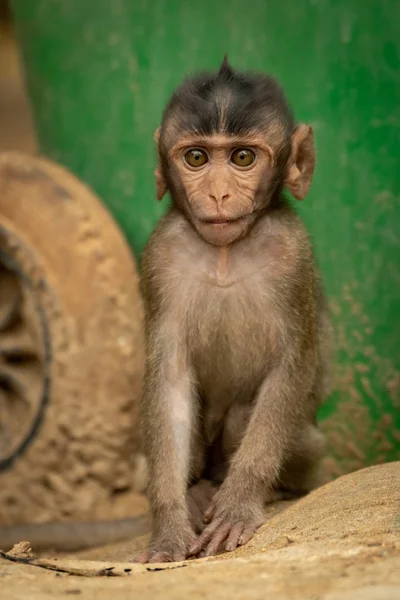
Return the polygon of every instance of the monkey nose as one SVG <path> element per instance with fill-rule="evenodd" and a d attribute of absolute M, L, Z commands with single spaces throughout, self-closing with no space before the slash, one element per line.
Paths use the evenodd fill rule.
<path fill-rule="evenodd" d="M 210 199 L 214 201 L 218 206 L 223 205 L 225 201 L 226 201 L 232 196 L 228 193 L 224 194 L 219 194 L 213 195 L 215 194 L 209 194 Z"/>

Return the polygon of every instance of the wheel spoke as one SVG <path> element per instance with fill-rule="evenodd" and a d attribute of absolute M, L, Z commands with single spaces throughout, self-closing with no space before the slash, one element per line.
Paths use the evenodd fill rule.
<path fill-rule="evenodd" d="M 24 400 L 26 396 L 27 389 L 19 376 L 20 375 L 16 369 L 6 364 L 2 364 L 0 367 L 0 388 L 4 391 L 2 392 L 6 394 L 10 392 L 16 394 Z"/>
<path fill-rule="evenodd" d="M 30 336 L 26 330 L 21 328 L 14 328 L 14 330 L 2 332 L 0 336 L 0 360 L 16 363 L 17 362 L 25 362 L 37 358 L 37 351 Z"/>
<path fill-rule="evenodd" d="M 35 421 L 42 400 L 44 380 L 43 365 L 43 348 L 41 323 L 37 316 L 35 300 L 30 287 L 25 285 L 24 280 L 20 278 L 17 272 L 8 267 L 8 263 L 0 263 L 0 463 L 10 458 L 26 439 Z"/>
<path fill-rule="evenodd" d="M 17 322 L 20 314 L 22 298 L 19 282 L 15 274 L 0 265 L 0 279 L 1 283 L 0 288 L 0 333 L 11 327 Z"/>
<path fill-rule="evenodd" d="M 0 388 L 0 458 L 10 452 L 12 448 L 12 436 L 10 430 L 10 417 L 8 409 L 9 405 L 5 394 Z"/>
<path fill-rule="evenodd" d="M 25 369 L 20 367 L 19 365 L 5 364 L 4 363 L 0 365 L 0 387 L 6 395 L 10 392 L 18 396 L 19 399 L 22 400 L 26 407 L 31 407 L 34 403 L 41 386 L 40 368 Z"/>

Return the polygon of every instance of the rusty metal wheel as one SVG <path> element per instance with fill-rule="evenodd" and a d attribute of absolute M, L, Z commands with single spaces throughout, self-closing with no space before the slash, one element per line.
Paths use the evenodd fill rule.
<path fill-rule="evenodd" d="M 143 365 L 142 311 L 135 263 L 119 229 L 102 204 L 89 189 L 64 169 L 47 160 L 15 153 L 0 154 L 0 522 L 44 521 L 66 517 L 93 517 L 98 504 L 135 486 L 135 465 L 138 440 L 138 400 L 141 392 Z"/>

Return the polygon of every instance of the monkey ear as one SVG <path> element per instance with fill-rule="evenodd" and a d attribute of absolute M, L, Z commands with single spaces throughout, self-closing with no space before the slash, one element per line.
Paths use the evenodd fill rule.
<path fill-rule="evenodd" d="M 158 199 L 160 202 L 168 191 L 168 187 L 167 186 L 163 175 L 161 171 L 160 165 L 159 164 L 155 170 L 156 192 L 157 201 Z"/>
<path fill-rule="evenodd" d="M 164 177 L 161 169 L 160 160 L 159 139 L 160 141 L 160 127 L 158 127 L 155 132 L 154 137 L 157 146 L 158 162 L 155 172 L 156 190 L 156 194 L 157 200 L 161 201 L 167 192 L 168 188 Z"/>
<path fill-rule="evenodd" d="M 292 140 L 291 144 L 292 150 L 289 162 L 289 169 L 285 184 L 293 196 L 298 200 L 304 199 L 310 187 L 315 165 L 315 158 L 314 139 L 312 127 L 304 124 L 297 126 L 292 136 Z"/>

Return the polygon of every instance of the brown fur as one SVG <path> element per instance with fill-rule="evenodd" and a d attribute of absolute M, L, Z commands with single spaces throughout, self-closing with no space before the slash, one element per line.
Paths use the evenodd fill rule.
<path fill-rule="evenodd" d="M 272 158 L 282 142 L 276 122 L 268 129 L 233 138 L 221 132 L 210 136 L 178 135 L 171 140 L 171 130 L 177 132 L 177 116 L 172 129 L 166 121 L 159 135 L 159 151 L 164 167 L 158 167 L 157 191 L 170 189 L 175 203 L 154 231 L 142 258 L 142 285 L 146 308 L 147 344 L 147 374 L 142 409 L 144 436 L 149 466 L 149 498 L 153 520 L 152 546 L 137 558 L 140 562 L 183 559 L 190 554 L 214 554 L 223 542 L 229 551 L 248 540 L 263 520 L 263 504 L 276 498 L 277 491 L 304 494 L 317 484 L 318 463 L 324 449 L 324 440 L 316 425 L 316 411 L 326 391 L 326 370 L 329 321 L 308 235 L 300 219 L 280 194 L 274 197 L 274 183 L 280 176 L 297 199 L 305 198 L 314 171 L 314 147 L 311 127 L 299 126 L 293 131 L 290 156 L 282 174 Z M 204 516 L 209 524 L 197 540 L 189 518 L 186 491 L 190 484 L 204 477 L 220 486 Z M 254 147 L 258 159 L 250 169 L 236 169 L 228 160 L 233 148 Z M 185 164 L 184 153 L 190 148 L 204 148 L 210 160 L 203 168 L 191 169 Z M 168 163 L 168 180 L 162 178 Z M 168 145 L 162 130 L 168 132 Z"/>

